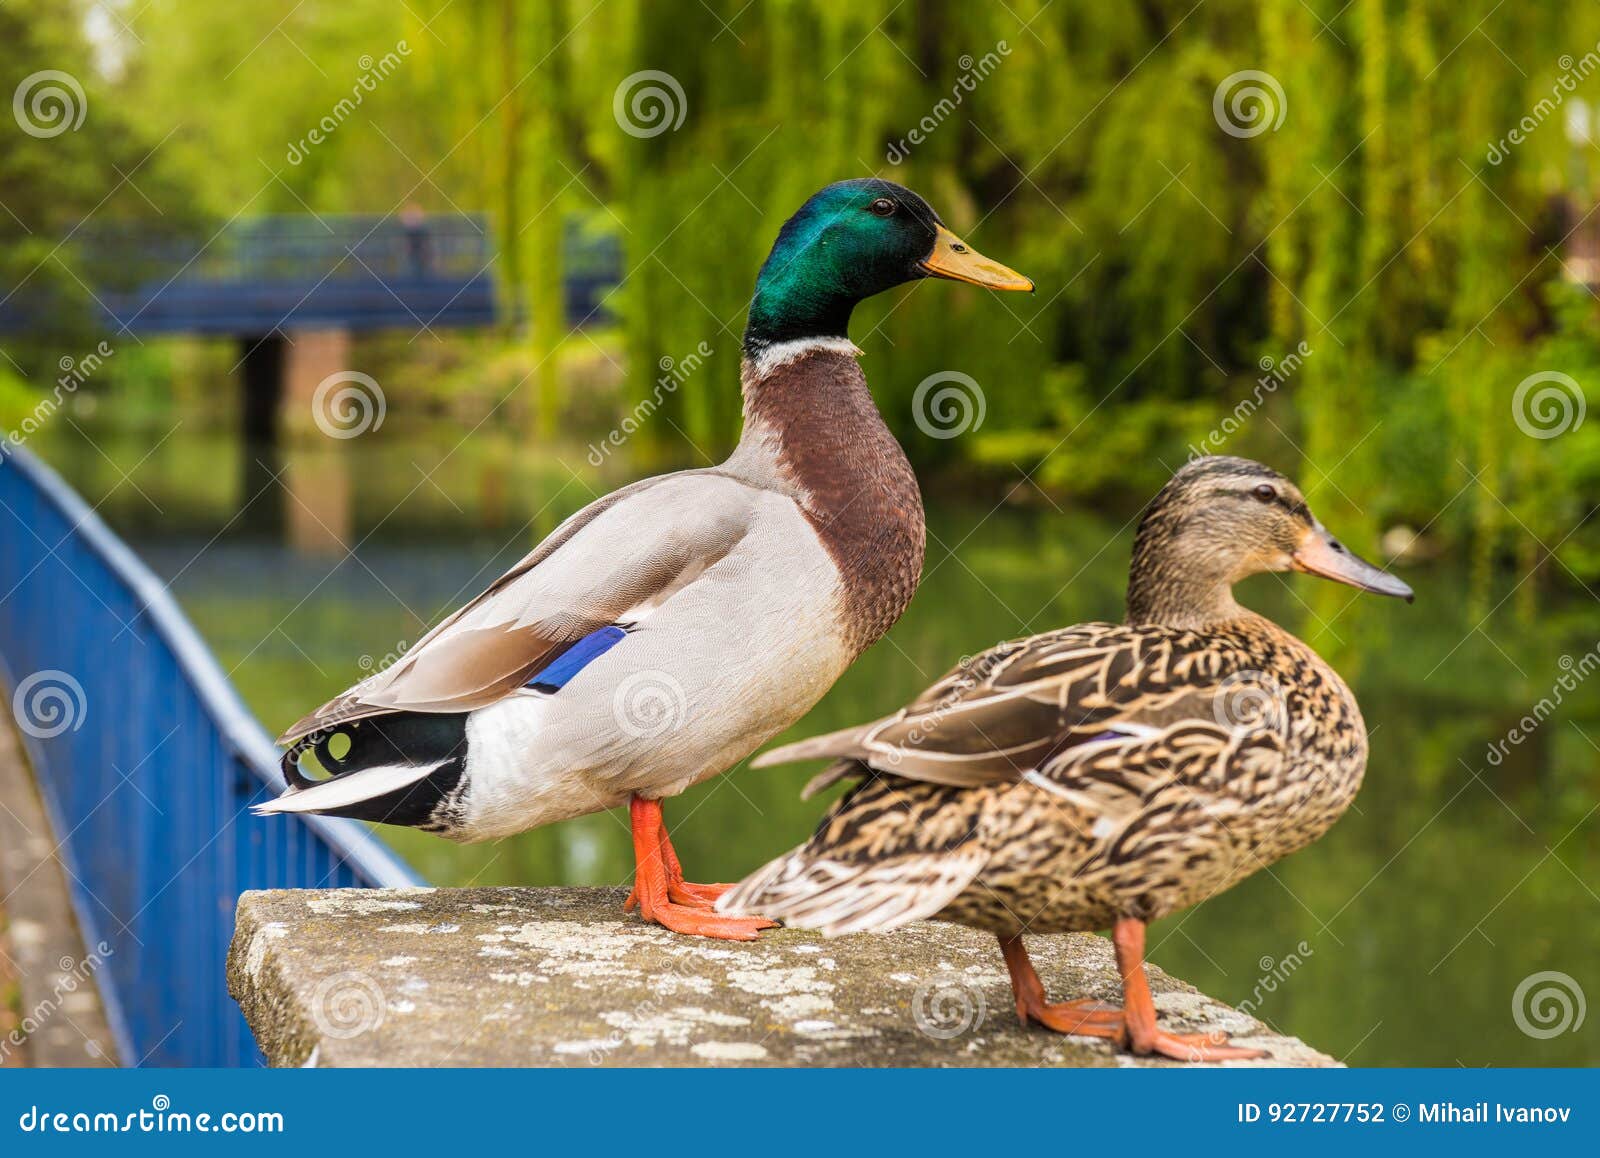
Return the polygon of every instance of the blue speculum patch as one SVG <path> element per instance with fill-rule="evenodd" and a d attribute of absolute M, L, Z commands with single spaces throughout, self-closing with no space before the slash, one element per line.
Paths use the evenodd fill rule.
<path fill-rule="evenodd" d="M 621 641 L 627 634 L 623 628 L 613 625 L 608 625 L 593 632 L 577 641 L 556 659 L 532 677 L 525 686 L 539 691 L 555 692 L 576 676 L 578 672 Z"/>

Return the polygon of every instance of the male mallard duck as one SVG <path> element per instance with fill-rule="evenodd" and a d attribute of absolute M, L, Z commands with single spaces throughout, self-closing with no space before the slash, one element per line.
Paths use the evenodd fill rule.
<path fill-rule="evenodd" d="M 804 715 L 846 668 L 900 616 L 919 582 L 924 550 L 923 509 L 913 470 L 874 406 L 847 330 L 856 303 L 905 282 L 934 276 L 1005 290 L 1031 290 L 1032 282 L 967 248 L 916 193 L 885 180 L 851 180 L 823 188 L 785 224 L 759 276 L 743 341 L 744 431 L 732 456 L 721 465 L 644 480 L 607 495 L 574 515 L 482 594 L 439 624 L 394 664 L 327 703 L 283 733 L 286 792 L 256 812 L 312 812 L 420 827 L 463 842 L 494 838 L 629 803 L 636 860 L 635 896 L 645 917 L 682 933 L 750 940 L 771 922 L 710 912 L 723 887 L 687 884 L 663 823 L 661 800 L 728 768 Z M 322 776 L 307 775 L 300 762 L 313 754 Z"/>
<path fill-rule="evenodd" d="M 1294 484 L 1263 465 L 1234 457 L 1208 457 L 1188 463 L 1161 491 L 1144 515 L 1133 550 L 1125 624 L 1090 623 L 1000 645 L 957 667 L 903 710 L 876 722 L 777 749 L 755 761 L 758 766 L 817 757 L 839 758 L 807 791 L 856 775 L 865 780 L 833 807 L 809 843 L 757 871 L 719 901 L 723 912 L 754 911 L 830 934 L 886 930 L 933 915 L 998 934 L 1020 1016 L 1058 1031 L 1124 1039 L 1135 1052 L 1199 1061 L 1251 1057 L 1262 1053 L 1160 1030 L 1143 969 L 1145 924 L 1212 895 L 1320 837 L 1348 807 L 1363 777 L 1368 741 L 1357 703 L 1341 679 L 1308 645 L 1233 600 L 1232 584 L 1255 573 L 1294 569 L 1409 601 L 1409 587 L 1350 553 L 1317 522 Z M 1090 931 L 1111 926 L 1125 994 L 1122 1010 L 1087 1000 L 1050 1005 L 1022 944 L 1023 933 Z"/>

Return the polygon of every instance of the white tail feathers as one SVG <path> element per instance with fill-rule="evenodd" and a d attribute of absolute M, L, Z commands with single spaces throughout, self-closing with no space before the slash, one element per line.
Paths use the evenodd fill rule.
<path fill-rule="evenodd" d="M 290 788 L 274 800 L 252 806 L 252 814 L 259 816 L 280 813 L 315 813 L 342 807 L 383 796 L 423 780 L 447 761 L 421 765 L 387 765 L 368 768 L 319 782 L 307 788 Z"/>
<path fill-rule="evenodd" d="M 977 847 L 952 852 L 906 856 L 869 864 L 839 862 L 822 857 L 809 860 L 804 847 L 767 864 L 718 900 L 717 911 L 732 914 L 759 914 L 798 927 L 814 929 L 829 937 L 859 932 L 886 932 L 937 913 L 963 892 L 987 863 L 987 854 Z"/>

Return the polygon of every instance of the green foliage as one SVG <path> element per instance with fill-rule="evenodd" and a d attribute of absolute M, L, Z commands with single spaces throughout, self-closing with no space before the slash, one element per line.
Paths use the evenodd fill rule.
<path fill-rule="evenodd" d="M 95 214 L 153 213 L 116 175 L 159 144 L 136 178 L 162 215 L 480 209 L 494 215 L 499 275 L 513 319 L 493 341 L 455 337 L 412 359 L 428 395 L 488 396 L 537 441 L 602 432 L 655 390 L 654 365 L 707 345 L 714 353 L 668 397 L 637 441 L 654 459 L 698 462 L 725 452 L 739 433 L 738 342 L 756 272 L 784 219 L 824 183 L 874 173 L 913 186 L 977 247 L 1037 280 L 1032 300 L 927 282 L 881 296 L 858 310 L 853 328 L 882 408 L 921 468 L 1010 489 L 1020 473 L 1050 491 L 1134 501 L 1253 392 L 1261 358 L 1281 359 L 1303 341 L 1314 351 L 1224 442 L 1302 475 L 1322 514 L 1367 547 L 1396 520 L 1463 550 L 1481 598 L 1501 563 L 1537 564 L 1566 583 L 1600 577 L 1600 543 L 1567 532 L 1587 515 L 1600 451 L 1593 423 L 1548 441 L 1526 437 L 1510 418 L 1511 392 L 1532 372 L 1561 371 L 1591 390 L 1598 362 L 1592 294 L 1572 279 L 1597 277 L 1596 147 L 1566 122 L 1599 100 L 1600 9 L 1526 5 L 1481 11 L 1428 0 L 1230 0 L 1112 5 L 1024 0 L 1009 4 L 707 0 L 516 3 L 512 0 L 205 5 L 156 0 L 128 14 L 116 69 L 105 68 L 81 35 L 85 5 L 26 0 L 0 11 L 5 81 L 48 60 L 83 78 L 91 109 L 83 130 L 46 141 L 5 133 L 0 155 L 7 207 L 3 268 L 69 281 L 45 253 L 111 187 L 117 197 Z M 622 238 L 629 275 L 611 298 L 624 346 L 567 331 L 561 311 L 561 222 L 577 216 Z M 953 369 L 980 382 L 988 413 L 967 438 L 932 439 L 913 423 L 912 394 L 927 375 Z M 597 391 L 575 365 L 598 355 L 628 371 L 624 391 Z"/>
<path fill-rule="evenodd" d="M 0 364 L 0 440 L 4 439 L 7 433 L 16 430 L 31 411 L 36 399 L 34 394 L 20 377 L 4 366 Z"/>

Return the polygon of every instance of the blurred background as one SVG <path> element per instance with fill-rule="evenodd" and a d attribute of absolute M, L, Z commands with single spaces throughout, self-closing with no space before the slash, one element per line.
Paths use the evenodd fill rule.
<path fill-rule="evenodd" d="M 1368 781 L 1353 811 L 1322 843 L 1152 931 L 1155 962 L 1352 1064 L 1593 1064 L 1600 1061 L 1600 1015 L 1584 1020 L 1584 993 L 1600 995 L 1600 623 L 1593 586 L 1600 573 L 1600 421 L 1584 419 L 1599 379 L 1600 7 L 1391 0 L 1048 2 L 641 0 L 274 0 L 235 6 L 157 0 L 6 0 L 0 7 L 0 78 L 19 129 L 0 136 L 0 427 L 59 470 L 169 585 L 270 731 L 385 664 L 574 510 L 634 477 L 718 460 L 739 434 L 738 341 L 754 276 L 784 218 L 825 182 L 876 173 L 916 188 L 974 246 L 1036 279 L 1033 298 L 923 282 L 864 304 L 852 328 L 879 405 L 919 469 L 931 523 L 924 585 L 904 620 L 844 677 L 796 735 L 838 727 L 894 708 L 961 657 L 1013 636 L 1120 613 L 1131 528 L 1141 505 L 1190 452 L 1248 454 L 1299 478 L 1326 524 L 1418 589 L 1413 608 L 1286 576 L 1255 579 L 1240 594 L 1329 656 L 1355 687 L 1373 734 Z M 675 802 L 674 839 L 700 875 L 731 880 L 808 834 L 824 804 L 797 799 L 810 768 L 737 769 Z M 622 884 L 632 867 L 625 817 L 608 813 L 480 847 L 384 829 L 383 835 L 436 884 Z M 1529 978 L 1559 973 L 1571 1014 L 1557 1033 L 1526 1011 Z"/>

